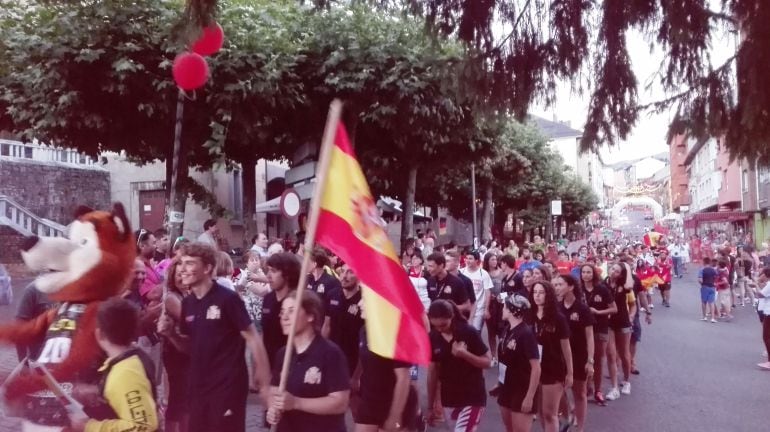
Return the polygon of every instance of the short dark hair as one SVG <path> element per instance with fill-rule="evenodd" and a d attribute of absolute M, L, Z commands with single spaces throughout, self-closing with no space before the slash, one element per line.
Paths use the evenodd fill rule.
<path fill-rule="evenodd" d="M 325 250 L 321 248 L 314 248 L 311 254 L 311 261 L 315 263 L 317 266 L 322 267 L 328 266 L 330 262 L 329 257 Z"/>
<path fill-rule="evenodd" d="M 290 289 L 295 289 L 298 284 L 301 267 L 300 263 L 296 256 L 293 253 L 283 252 L 271 255 L 267 260 L 266 265 L 280 271 L 283 277 L 287 282 Z"/>
<path fill-rule="evenodd" d="M 711 263 L 711 259 L 708 257 L 703 257 L 703 259 L 702 260 L 704 265 L 707 265 Z"/>
<path fill-rule="evenodd" d="M 138 331 L 139 313 L 137 308 L 131 303 L 124 299 L 115 297 L 107 300 L 99 305 L 97 312 L 97 327 L 101 333 L 110 343 L 121 346 L 129 346 L 136 339 Z"/>
<path fill-rule="evenodd" d="M 478 251 L 476 250 L 472 250 L 470 251 L 466 251 L 465 254 L 466 256 L 470 255 L 474 257 L 475 260 L 480 260 L 480 255 Z"/>
<path fill-rule="evenodd" d="M 504 255 L 500 257 L 499 261 L 506 264 L 509 268 L 515 268 L 516 260 L 512 255 L 508 254 L 504 254 Z"/>
<path fill-rule="evenodd" d="M 203 226 L 204 230 L 204 231 L 208 231 L 212 226 L 216 225 L 217 221 L 214 219 L 210 219 L 205 221 Z"/>
<path fill-rule="evenodd" d="M 179 249 L 181 255 L 184 256 L 196 257 L 200 258 L 204 265 L 211 265 L 212 267 L 216 267 L 217 261 L 217 252 L 211 245 L 200 242 L 190 242 L 188 243 L 184 243 Z"/>
<path fill-rule="evenodd" d="M 159 228 L 154 231 L 154 235 L 157 239 L 158 238 L 170 235 L 169 234 L 169 232 L 167 229 L 163 228 Z"/>
<path fill-rule="evenodd" d="M 426 261 L 431 261 L 440 266 L 445 266 L 446 264 L 446 259 L 444 254 L 438 252 L 434 252 L 427 257 Z"/>

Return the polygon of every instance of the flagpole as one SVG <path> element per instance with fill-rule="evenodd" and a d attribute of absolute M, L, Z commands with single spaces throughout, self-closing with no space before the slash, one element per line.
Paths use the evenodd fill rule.
<path fill-rule="evenodd" d="M 320 206 L 324 191 L 332 151 L 341 113 L 342 103 L 336 98 L 330 105 L 319 154 L 319 160 L 316 172 L 316 182 L 310 205 L 304 247 L 303 257 L 296 294 L 296 304 L 293 312 L 281 371 L 279 387 L 279 394 L 285 393 L 291 357 L 294 350 L 293 344 L 298 313 L 301 307 L 302 297 L 307 285 L 307 276 L 310 270 L 310 264 L 311 252 L 314 244 L 320 211 Z M 272 425 L 271 431 L 275 431 L 278 425 Z"/>

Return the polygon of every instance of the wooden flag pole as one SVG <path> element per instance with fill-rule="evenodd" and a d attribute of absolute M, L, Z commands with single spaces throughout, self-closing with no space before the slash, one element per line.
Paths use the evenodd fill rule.
<path fill-rule="evenodd" d="M 326 180 L 337 129 L 340 119 L 342 103 L 336 98 L 331 104 L 319 153 L 319 161 L 316 173 L 316 182 L 311 200 L 307 224 L 303 257 L 296 294 L 296 304 L 293 313 L 281 370 L 279 389 L 280 394 L 285 393 L 291 357 L 294 351 L 293 344 L 298 313 L 301 307 L 302 297 L 307 284 L 307 277 L 309 272 L 311 253 L 314 244 L 320 211 L 321 202 L 324 192 Z M 277 426 L 272 424 L 271 431 L 275 431 Z"/>

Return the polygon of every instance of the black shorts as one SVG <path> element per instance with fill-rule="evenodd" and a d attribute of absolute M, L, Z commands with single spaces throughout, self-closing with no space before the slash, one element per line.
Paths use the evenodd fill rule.
<path fill-rule="evenodd" d="M 189 406 L 189 432 L 245 432 L 246 406 L 246 401 L 247 393 L 240 397 L 219 397 L 211 395 L 204 395 L 207 397 L 190 401 Z M 228 399 L 233 402 L 228 403 Z"/>
<path fill-rule="evenodd" d="M 576 356 L 573 351 L 572 364 L 573 362 L 573 379 L 577 381 L 587 381 L 587 375 L 585 367 L 587 363 L 587 353 L 584 357 L 582 354 Z"/>
<path fill-rule="evenodd" d="M 544 372 L 541 374 L 540 381 L 540 385 L 551 385 L 565 382 L 566 374 Z"/>
<path fill-rule="evenodd" d="M 500 335 L 500 322 L 502 319 L 502 305 L 495 298 L 491 298 L 489 306 L 490 318 L 486 320 L 486 323 L 489 329 L 490 329 Z"/>
<path fill-rule="evenodd" d="M 187 399 L 187 375 L 185 370 L 181 373 L 177 371 L 172 372 L 172 369 L 167 369 L 168 385 L 168 396 L 167 394 L 168 403 L 165 415 L 166 419 L 172 421 L 179 421 L 188 412 Z"/>
<path fill-rule="evenodd" d="M 363 425 L 374 425 L 382 427 L 387 419 L 390 408 L 390 400 L 386 403 L 379 401 L 369 400 L 362 398 L 355 413 L 355 423 Z M 402 416 L 401 423 L 405 428 L 410 429 L 415 427 L 419 413 L 419 407 L 416 389 L 414 385 L 410 385 L 408 397 Z"/>
<path fill-rule="evenodd" d="M 533 403 L 531 411 L 527 412 L 523 412 L 521 406 L 525 397 L 527 392 L 527 388 L 523 386 L 521 388 L 507 389 L 504 385 L 498 398 L 498 404 L 502 407 L 506 408 L 513 412 L 527 414 L 533 414 L 538 411 L 540 398 L 540 390 L 538 389 L 533 399 Z"/>
<path fill-rule="evenodd" d="M 640 322 L 639 313 L 637 313 L 634 320 L 632 325 L 631 340 L 632 342 L 637 343 L 641 342 L 642 332 L 642 327 Z"/>
<path fill-rule="evenodd" d="M 662 283 L 664 284 L 659 284 L 658 287 L 660 291 L 666 291 L 671 289 L 671 284 L 669 283 Z"/>

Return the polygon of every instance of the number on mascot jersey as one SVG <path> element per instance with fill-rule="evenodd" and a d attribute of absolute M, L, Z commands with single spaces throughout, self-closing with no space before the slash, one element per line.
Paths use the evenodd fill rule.
<path fill-rule="evenodd" d="M 65 337 L 55 337 L 47 340 L 43 349 L 38 359 L 38 363 L 49 364 L 56 364 L 60 363 L 68 356 L 72 342 L 72 339 Z"/>

